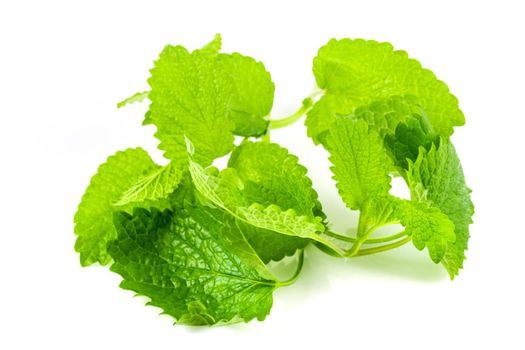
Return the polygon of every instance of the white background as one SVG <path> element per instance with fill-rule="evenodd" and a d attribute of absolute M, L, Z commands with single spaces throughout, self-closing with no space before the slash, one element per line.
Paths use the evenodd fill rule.
<path fill-rule="evenodd" d="M 475 348 L 522 349 L 525 306 L 524 269 L 525 241 L 522 220 L 524 215 L 523 156 L 525 56 L 523 49 L 524 13 L 519 1 L 442 1 L 315 1 L 219 1 L 169 1 L 165 2 L 101 1 L 78 2 L 70 1 L 5 1 L 0 4 L 0 305 L 0 349 L 52 348 L 57 349 L 162 349 L 203 348 L 232 349 L 339 347 L 353 349 L 444 349 Z M 406 50 L 445 81 L 459 100 L 468 122 L 453 135 L 477 209 L 464 271 L 452 283 L 443 269 L 410 245 L 389 253 L 345 261 L 328 257 L 310 248 L 303 275 L 295 285 L 276 291 L 273 310 L 266 321 L 208 329 L 173 327 L 171 318 L 156 315 L 160 310 L 144 306 L 144 300 L 118 288 L 120 277 L 98 266 L 81 268 L 74 250 L 73 217 L 82 194 L 98 165 L 117 150 L 142 145 L 161 161 L 152 128 L 139 126 L 146 107 L 136 104 L 118 111 L 114 104 L 133 92 L 147 89 L 148 68 L 166 43 L 183 44 L 192 50 L 208 42 L 216 32 L 223 34 L 224 52 L 238 51 L 264 62 L 277 87 L 273 117 L 280 118 L 294 111 L 315 85 L 310 66 L 318 48 L 333 37 L 365 38 L 392 42 L 396 48 Z M 332 222 L 341 230 L 353 220 L 341 203 L 330 179 L 326 154 L 307 139 L 302 121 L 292 127 L 274 132 L 272 138 L 296 153 L 307 167 Z"/>

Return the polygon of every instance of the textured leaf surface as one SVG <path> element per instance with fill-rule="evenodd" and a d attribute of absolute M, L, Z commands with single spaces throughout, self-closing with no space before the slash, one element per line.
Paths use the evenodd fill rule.
<path fill-rule="evenodd" d="M 450 142 L 441 139 L 439 147 L 433 145 L 428 152 L 424 148 L 420 148 L 420 154 L 415 162 L 409 162 L 408 181 L 412 197 L 421 201 L 426 202 L 431 206 L 438 208 L 454 223 L 456 240 L 446 252 L 442 262 L 452 279 L 462 267 L 465 257 L 464 253 L 467 248 L 469 236 L 469 226 L 472 222 L 472 216 L 474 212 L 474 207 L 470 197 L 471 190 L 466 186 L 464 175 L 459 159 L 453 146 Z"/>
<path fill-rule="evenodd" d="M 387 193 L 379 193 L 379 192 L 371 195 L 365 200 L 361 207 L 360 212 L 359 225 L 362 227 L 358 227 L 358 234 L 363 233 L 373 228 L 377 228 L 389 224 L 399 223 L 398 207 L 401 201 L 400 199 Z"/>
<path fill-rule="evenodd" d="M 432 71 L 422 68 L 418 60 L 410 59 L 405 51 L 395 51 L 390 44 L 373 41 L 344 39 L 340 40 L 333 39 L 320 49 L 317 56 L 314 60 L 313 71 L 318 85 L 326 93 L 309 113 L 306 122 L 308 129 L 308 134 L 317 142 L 321 141 L 318 137 L 322 132 L 327 130 L 338 114 L 345 115 L 353 112 L 358 107 L 396 95 L 415 95 L 427 113 L 433 127 L 440 135 L 449 136 L 453 133 L 453 126 L 459 126 L 464 124 L 464 116 L 458 106 L 458 100 L 450 93 L 446 84 L 436 78 Z"/>
<path fill-rule="evenodd" d="M 390 188 L 390 179 L 388 175 L 392 162 L 386 153 L 380 136 L 375 132 L 369 130 L 367 121 L 343 118 L 333 123 L 326 141 L 326 147 L 330 155 L 330 160 L 333 165 L 331 169 L 334 175 L 340 195 L 348 207 L 355 210 L 359 209 L 368 197 L 379 193 L 387 193 Z"/>
<path fill-rule="evenodd" d="M 229 109 L 229 118 L 234 124 L 234 133 L 243 136 L 259 136 L 266 133 L 269 121 L 264 118 L 269 115 L 273 105 L 274 92 L 275 88 L 270 75 L 266 70 L 263 64 L 254 60 L 253 58 L 241 55 L 237 53 L 229 55 L 223 54 L 219 56 L 219 62 L 229 74 L 231 80 L 226 82 L 232 85 L 233 89 Z"/>
<path fill-rule="evenodd" d="M 298 158 L 290 153 L 284 148 L 276 144 L 261 142 L 244 142 L 235 149 L 230 158 L 228 165 L 236 170 L 239 177 L 243 184 L 243 193 L 248 204 L 258 203 L 263 206 L 276 205 L 286 210 L 293 209 L 297 215 L 315 217 L 322 209 L 316 192 L 313 188 L 311 180 L 306 176 L 307 170 L 298 163 Z M 292 256 L 297 249 L 304 247 L 310 241 L 290 236 L 286 236 L 267 230 L 250 230 L 246 236 L 264 261 L 279 260 L 286 256 Z"/>
<path fill-rule="evenodd" d="M 292 255 L 298 248 L 302 248 L 308 242 L 297 238 L 317 238 L 316 233 L 324 230 L 321 217 L 314 216 L 320 208 L 316 194 L 311 187 L 311 181 L 306 177 L 304 168 L 297 163 L 297 158 L 288 154 L 286 150 L 279 147 L 256 143 L 244 143 L 232 156 L 229 167 L 220 172 L 214 168 L 205 169 L 194 161 L 190 161 L 190 172 L 197 190 L 208 200 L 216 206 L 222 208 L 235 217 L 262 230 L 250 230 L 246 235 L 264 261 L 278 260 L 287 255 Z M 275 243 L 272 247 L 262 245 L 271 240 Z M 279 233 L 293 237 L 282 237 Z M 296 192 L 287 192 L 295 188 Z"/>
<path fill-rule="evenodd" d="M 315 239 L 318 232 L 324 232 L 324 227 L 319 217 L 312 218 L 308 216 L 300 216 L 292 209 L 284 210 L 278 206 L 272 205 L 266 207 L 256 203 L 248 207 L 239 207 L 238 211 L 243 218 L 250 224 L 255 226 L 287 235 L 292 236 Z"/>
<path fill-rule="evenodd" d="M 159 148 L 165 151 L 165 156 L 176 164 L 185 164 L 187 158 L 185 136 L 192 140 L 196 150 L 195 159 L 204 164 L 209 165 L 213 159 L 227 154 L 233 147 L 233 125 L 227 116 L 229 102 L 232 91 L 231 85 L 226 83 L 228 78 L 227 73 L 217 62 L 217 55 L 206 50 L 202 51 L 197 50 L 191 53 L 181 46 L 167 46 L 162 52 L 154 67 L 151 71 L 149 82 L 151 89 L 149 96 L 151 103 L 150 107 L 152 123 L 156 125 L 157 129 L 156 135 L 161 142 Z"/>
<path fill-rule="evenodd" d="M 408 161 L 415 161 L 419 154 L 419 148 L 422 147 L 428 150 L 434 143 L 438 143 L 439 139 L 430 126 L 424 116 L 418 115 L 413 115 L 403 122 L 398 124 L 394 134 L 385 135 L 384 143 L 396 166 L 404 171 L 408 168 Z"/>
<path fill-rule="evenodd" d="M 412 237 L 412 241 L 414 245 L 419 251 L 426 247 L 432 260 L 437 264 L 442 260 L 450 246 L 454 243 L 456 237 L 454 231 L 454 225 L 445 214 L 435 207 L 431 207 L 426 203 L 407 201 L 402 201 L 399 207 L 399 215 L 401 222 L 405 228 L 406 233 Z"/>
<path fill-rule="evenodd" d="M 133 203 L 142 202 L 146 200 L 156 201 L 157 200 L 167 198 L 177 187 L 181 181 L 182 171 L 171 164 L 158 168 L 151 172 L 139 178 L 139 180 L 123 193 L 119 200 L 115 204 L 115 206 L 121 206 Z"/>
<path fill-rule="evenodd" d="M 254 318 L 262 320 L 268 315 L 272 305 L 272 293 L 276 287 L 276 280 L 268 279 L 269 273 L 262 277 L 260 271 L 266 270 L 262 262 L 247 258 L 246 254 L 250 255 L 251 249 L 242 238 L 242 234 L 222 211 L 215 209 L 200 207 L 163 212 L 137 209 L 132 216 L 125 213 L 116 213 L 115 222 L 119 237 L 110 244 L 109 251 L 115 262 L 110 269 L 124 277 L 121 287 L 151 298 L 149 305 L 160 307 L 163 311 L 177 319 L 179 323 L 194 325 L 208 325 L 241 321 L 248 321 Z M 246 252 L 243 258 L 237 253 Z"/>
<path fill-rule="evenodd" d="M 410 118 L 424 114 L 423 109 L 415 96 L 409 95 L 404 96 L 392 96 L 382 100 L 377 100 L 367 105 L 358 108 L 348 117 L 352 118 L 366 120 L 370 128 L 376 131 L 383 137 L 394 134 L 398 125 L 405 122 Z"/>
<path fill-rule="evenodd" d="M 233 149 L 233 132 L 245 136 L 257 136 L 265 133 L 268 122 L 263 118 L 270 112 L 273 102 L 274 85 L 269 74 L 261 63 L 251 58 L 236 53 L 229 55 L 216 53 L 220 44 L 212 42 L 204 48 L 190 53 L 181 46 L 168 46 L 164 49 L 151 72 L 149 97 L 151 102 L 149 120 L 157 126 L 157 136 L 161 142 L 159 146 L 165 152 L 165 156 L 178 164 L 186 162 L 185 136 L 193 142 L 195 149 L 194 159 L 204 166 L 209 165 L 216 158 L 226 154 Z"/>
<path fill-rule="evenodd" d="M 107 242 L 115 238 L 116 234 L 112 221 L 113 203 L 119 199 L 123 192 L 135 183 L 144 175 L 152 171 L 158 170 L 159 166 L 154 163 L 146 152 L 138 148 L 118 152 L 109 158 L 106 163 L 100 166 L 96 175 L 92 178 L 79 206 L 74 219 L 75 223 L 75 233 L 77 237 L 75 248 L 80 254 L 80 263 L 85 266 L 98 262 L 103 265 L 108 263 L 111 259 L 107 253 Z"/>
<path fill-rule="evenodd" d="M 204 169 L 197 163 L 190 161 L 190 172 L 195 186 L 199 193 L 216 206 L 224 210 L 240 220 L 257 227 L 296 237 L 311 238 L 315 236 L 315 232 L 324 230 L 320 217 L 304 216 L 299 215 L 292 209 L 284 210 L 278 206 L 273 204 L 268 206 L 264 206 L 258 203 L 249 204 L 242 190 L 244 184 L 240 181 L 235 169 L 231 168 L 227 168 L 219 173 L 215 168 Z"/>

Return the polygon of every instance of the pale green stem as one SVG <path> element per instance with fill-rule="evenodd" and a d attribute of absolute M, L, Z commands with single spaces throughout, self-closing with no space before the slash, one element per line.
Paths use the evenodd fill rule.
<path fill-rule="evenodd" d="M 362 243 L 364 244 L 375 244 L 389 242 L 405 236 L 407 234 L 403 231 L 389 236 L 388 236 L 373 238 L 369 238 Z M 353 243 L 358 239 L 355 237 L 353 237 L 342 235 L 332 231 L 327 231 L 323 233 L 325 234 L 336 239 L 347 242 Z"/>
<path fill-rule="evenodd" d="M 312 108 L 316 98 L 324 92 L 316 87 L 311 95 L 303 100 L 302 105 L 296 112 L 289 116 L 284 118 L 270 121 L 269 129 L 276 129 L 280 128 L 285 127 L 294 123 L 297 121 Z"/>
<path fill-rule="evenodd" d="M 401 246 L 411 241 L 411 236 L 408 236 L 403 239 L 392 243 L 381 246 L 371 248 L 367 249 L 363 249 L 354 254 L 353 257 L 369 255 L 393 249 Z"/>
<path fill-rule="evenodd" d="M 357 238 L 350 249 L 349 249 L 345 255 L 347 257 L 351 257 L 355 255 L 359 250 L 362 245 L 367 240 L 369 235 L 372 233 L 375 228 L 376 227 L 366 227 L 363 221 L 364 217 L 363 215 L 360 215 L 358 224 L 357 237 Z"/>
<path fill-rule="evenodd" d="M 278 286 L 288 286 L 294 283 L 298 278 L 302 270 L 303 265 L 304 261 L 304 250 L 301 250 L 299 254 L 297 266 L 295 271 L 292 277 L 289 279 L 285 281 L 281 281 L 277 282 Z"/>
<path fill-rule="evenodd" d="M 276 129 L 280 128 L 285 127 L 294 123 L 300 119 L 311 107 L 312 103 L 311 104 L 311 99 L 307 98 L 309 99 L 305 99 L 305 101 L 310 101 L 310 104 L 306 103 L 307 104 L 303 103 L 303 107 L 302 105 L 296 112 L 289 116 L 281 119 L 275 120 L 271 120 L 270 123 L 269 129 Z"/>

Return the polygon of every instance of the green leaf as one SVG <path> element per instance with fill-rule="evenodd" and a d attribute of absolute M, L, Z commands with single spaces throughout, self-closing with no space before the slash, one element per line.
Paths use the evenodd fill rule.
<path fill-rule="evenodd" d="M 255 318 L 262 321 L 268 315 L 272 305 L 272 294 L 278 284 L 260 261 L 255 260 L 255 254 L 242 238 L 242 233 L 236 228 L 235 223 L 219 210 L 203 207 L 196 207 L 162 212 L 156 210 L 148 211 L 141 209 L 135 209 L 133 216 L 123 213 L 117 213 L 115 217 L 118 238 L 110 244 L 109 251 L 115 262 L 110 269 L 124 277 L 120 287 L 148 297 L 152 300 L 148 304 L 161 308 L 165 314 L 171 315 L 183 324 L 194 325 L 209 325 L 251 320 Z M 259 271 L 266 271 L 263 276 Z"/>
<path fill-rule="evenodd" d="M 417 98 L 426 112 L 433 127 L 439 135 L 450 136 L 453 132 L 453 126 L 459 126 L 464 124 L 464 116 L 458 106 L 458 100 L 450 93 L 446 84 L 436 78 L 430 70 L 422 68 L 420 63 L 416 60 L 409 58 L 405 51 L 395 51 L 390 44 L 373 41 L 344 39 L 340 40 L 333 39 L 320 49 L 313 63 L 313 70 L 318 86 L 326 92 L 309 113 L 306 122 L 308 133 L 317 144 L 322 141 L 318 136 L 329 128 L 330 124 L 334 121 L 337 115 L 346 115 L 352 113 L 358 107 L 369 104 L 373 101 L 387 98 L 394 95 L 413 95 Z"/>
<path fill-rule="evenodd" d="M 233 125 L 227 116 L 229 102 L 231 94 L 231 85 L 227 84 L 227 72 L 217 62 L 217 55 L 206 50 L 202 52 L 198 50 L 191 53 L 181 46 L 167 46 L 162 52 L 154 67 L 151 71 L 151 76 L 148 81 L 151 87 L 150 100 L 151 122 L 157 126 L 156 136 L 161 141 L 159 148 L 165 151 L 165 156 L 179 166 L 183 167 L 187 160 L 186 147 L 184 137 L 190 138 L 193 142 L 197 151 L 194 158 L 203 164 L 209 165 L 214 159 L 230 152 L 233 147 Z"/>
<path fill-rule="evenodd" d="M 422 115 L 426 115 L 416 97 L 409 95 L 404 96 L 393 96 L 380 100 L 374 101 L 367 105 L 361 106 L 348 116 L 349 118 L 362 119 L 368 122 L 370 128 L 378 132 L 381 137 L 394 134 L 398 125 L 407 121 L 408 119 Z"/>
<path fill-rule="evenodd" d="M 270 112 L 273 102 L 274 85 L 269 74 L 261 63 L 251 58 L 236 53 L 229 55 L 216 53 L 219 45 L 216 43 L 190 53 L 181 46 L 168 46 L 164 49 L 151 72 L 149 82 L 151 89 L 149 96 L 151 103 L 148 121 L 157 126 L 156 135 L 161 142 L 159 148 L 165 151 L 165 156 L 177 164 L 185 164 L 187 159 L 184 137 L 191 139 L 196 149 L 194 159 L 205 166 L 209 165 L 215 158 L 223 156 L 233 149 L 233 133 L 245 136 L 258 136 L 266 132 L 268 122 L 263 118 Z"/>
<path fill-rule="evenodd" d="M 265 142 L 244 142 L 235 149 L 228 162 L 229 167 L 236 169 L 239 178 L 243 183 L 243 192 L 247 204 L 258 203 L 263 206 L 277 205 L 281 208 L 294 210 L 296 214 L 312 217 L 317 216 L 323 212 L 316 192 L 313 188 L 311 180 L 306 176 L 307 170 L 298 163 L 298 158 L 279 145 Z M 275 233 L 269 230 L 257 229 L 252 229 L 246 235 L 251 244 L 265 262 L 272 260 L 278 261 L 284 257 L 293 255 L 297 249 L 303 248 L 310 242 L 305 239 Z"/>
<path fill-rule="evenodd" d="M 125 99 L 117 104 L 117 108 L 121 108 L 129 104 L 137 102 L 141 102 L 145 100 L 148 96 L 149 92 L 147 91 L 143 91 L 145 92 L 139 92 Z"/>
<path fill-rule="evenodd" d="M 116 234 L 112 221 L 113 203 L 119 199 L 122 193 L 139 180 L 145 174 L 158 170 L 159 166 L 154 163 L 146 152 L 141 147 L 118 152 L 109 158 L 106 163 L 100 166 L 96 175 L 94 175 L 82 199 L 74 218 L 76 239 L 75 250 L 80 253 L 80 263 L 85 266 L 98 262 L 103 265 L 109 263 L 111 259 L 107 253 L 107 242 L 115 238 Z"/>
<path fill-rule="evenodd" d="M 398 168 L 404 170 L 408 169 L 408 161 L 415 161 L 419 154 L 419 148 L 422 147 L 428 150 L 435 143 L 439 142 L 439 138 L 433 131 L 425 116 L 419 115 L 413 115 L 403 122 L 398 124 L 393 135 L 391 134 L 386 135 L 384 141 L 385 145 L 395 164 Z"/>
<path fill-rule="evenodd" d="M 470 190 L 466 185 L 462 167 L 454 147 L 449 141 L 441 139 L 438 147 L 433 144 L 429 151 L 420 147 L 420 154 L 415 162 L 409 162 L 409 169 L 407 175 L 408 182 L 412 198 L 428 203 L 432 207 L 438 208 L 454 223 L 456 239 L 446 252 L 442 262 L 452 278 L 456 275 L 462 267 L 465 257 L 464 252 L 467 248 L 469 236 L 469 226 L 472 222 L 472 216 L 474 212 L 474 207 L 470 197 Z"/>
<path fill-rule="evenodd" d="M 304 238 L 318 238 L 317 233 L 324 230 L 322 223 L 323 217 L 316 216 L 322 211 L 316 193 L 313 189 L 311 181 L 306 175 L 306 169 L 298 163 L 298 159 L 276 144 L 244 142 L 233 152 L 229 162 L 229 167 L 220 172 L 214 168 L 203 169 L 197 162 L 190 162 L 190 169 L 196 188 L 211 202 L 239 219 L 256 227 L 246 231 L 246 237 L 264 262 L 281 259 L 286 256 L 291 256 L 299 249 L 304 248 L 310 241 Z"/>
<path fill-rule="evenodd" d="M 299 216 L 293 209 L 284 210 L 277 205 L 263 206 L 256 202 L 248 207 L 238 207 L 237 210 L 241 218 L 251 225 L 287 235 L 297 237 L 316 239 L 317 233 L 325 231 L 320 217 Z"/>
<path fill-rule="evenodd" d="M 264 263 L 268 263 L 271 261 L 279 261 L 288 256 L 293 256 L 298 249 L 303 249 L 311 240 L 303 237 L 286 235 L 267 229 L 265 229 L 248 224 L 240 220 L 238 220 L 239 225 L 242 226 L 242 230 L 246 239 L 256 252 L 257 254 Z M 299 227 L 301 232 L 306 233 L 305 227 Z M 314 224 L 313 230 L 317 230 L 317 226 Z M 312 225 L 310 222 L 306 225 Z"/>
<path fill-rule="evenodd" d="M 171 164 L 159 168 L 139 178 L 139 180 L 123 193 L 119 199 L 114 205 L 117 206 L 123 206 L 132 203 L 138 203 L 147 200 L 155 201 L 161 199 L 167 198 L 177 187 L 181 180 L 182 176 L 182 172 Z"/>
<path fill-rule="evenodd" d="M 228 162 L 228 166 L 237 170 L 237 174 L 245 186 L 244 191 L 250 202 L 258 202 L 263 205 L 275 204 L 283 208 L 294 209 L 299 215 L 311 215 L 316 207 L 320 207 L 317 193 L 312 186 L 312 182 L 307 176 L 307 170 L 304 166 L 300 165 L 296 156 L 289 153 L 287 149 L 273 143 L 261 142 L 252 142 L 246 141 L 234 150 Z"/>
<path fill-rule="evenodd" d="M 198 202 L 196 190 L 190 175 L 189 172 L 185 172 L 182 176 L 180 182 L 175 191 L 172 192 L 168 197 L 168 201 L 170 205 L 170 208 L 176 207 L 177 208 L 184 208 L 196 205 Z"/>
<path fill-rule="evenodd" d="M 379 227 L 391 224 L 399 223 L 398 208 L 401 200 L 387 193 L 378 193 L 371 194 L 363 203 L 360 210 L 358 234 L 362 234 Z"/>
<path fill-rule="evenodd" d="M 445 214 L 435 207 L 430 207 L 427 203 L 423 203 L 411 201 L 402 201 L 399 206 L 398 213 L 401 223 L 405 228 L 406 233 L 412 237 L 412 242 L 417 249 L 421 250 L 427 247 L 431 259 L 436 263 L 441 262 L 449 248 L 454 242 L 456 238 L 454 230 L 454 225 Z"/>
<path fill-rule="evenodd" d="M 355 210 L 360 209 L 367 198 L 374 195 L 387 193 L 390 188 L 390 178 L 388 174 L 392 166 L 392 162 L 386 153 L 380 136 L 374 131 L 370 130 L 366 121 L 346 118 L 341 118 L 332 124 L 325 145 L 330 155 L 331 167 L 340 195 L 348 207 Z"/>
<path fill-rule="evenodd" d="M 255 61 L 252 57 L 243 56 L 237 53 L 229 55 L 219 55 L 219 62 L 230 75 L 230 80 L 226 83 L 231 84 L 233 89 L 230 103 L 229 114 L 229 118 L 235 126 L 233 132 L 237 135 L 248 137 L 253 136 L 257 137 L 266 133 L 269 122 L 265 117 L 269 116 L 273 103 L 274 93 L 275 87 L 269 74 L 262 63 Z"/>
<path fill-rule="evenodd" d="M 316 237 L 316 232 L 325 230 L 321 223 L 322 219 L 311 215 L 297 215 L 294 209 L 285 210 L 274 204 L 264 206 L 258 203 L 250 204 L 243 192 L 244 185 L 240 180 L 236 170 L 232 168 L 227 168 L 220 172 L 213 168 L 205 169 L 194 161 L 190 161 L 190 172 L 195 186 L 205 199 L 215 206 L 224 210 L 236 218 L 247 223 L 257 227 L 274 231 L 279 233 L 296 237 L 311 238 Z"/>

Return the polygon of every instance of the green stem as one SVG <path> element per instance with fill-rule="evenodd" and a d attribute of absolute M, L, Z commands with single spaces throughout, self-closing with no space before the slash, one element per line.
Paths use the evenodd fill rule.
<path fill-rule="evenodd" d="M 353 257 L 369 255 L 393 249 L 401 246 L 411 241 L 411 236 L 408 236 L 403 239 L 389 244 L 388 244 L 372 248 L 359 250 L 358 252 L 353 255 Z"/>
<path fill-rule="evenodd" d="M 280 128 L 285 127 L 294 123 L 300 119 L 312 106 L 313 102 L 311 98 L 308 98 L 303 101 L 303 105 L 296 112 L 289 116 L 284 118 L 275 120 L 271 120 L 270 123 L 269 129 L 276 129 Z"/>
<path fill-rule="evenodd" d="M 388 236 L 373 238 L 369 238 L 364 241 L 363 244 L 375 244 L 389 242 L 405 236 L 407 234 L 403 231 L 389 236 Z M 327 231 L 322 234 L 325 234 L 336 239 L 343 241 L 352 243 L 356 242 L 357 238 L 343 235 L 337 233 L 332 231 Z"/>
<path fill-rule="evenodd" d="M 356 238 L 339 234 L 335 232 L 331 231 L 328 230 L 328 231 L 323 232 L 323 234 L 342 241 L 354 243 L 356 240 Z"/>
<path fill-rule="evenodd" d="M 361 213 L 360 215 L 358 225 L 357 234 L 357 238 L 350 249 L 349 249 L 345 255 L 345 256 L 350 257 L 354 256 L 360 249 L 360 248 L 368 238 L 368 236 L 372 233 L 375 228 L 376 227 L 367 227 L 364 223 L 364 217 Z"/>
<path fill-rule="evenodd" d="M 296 112 L 289 116 L 284 118 L 270 121 L 269 129 L 276 129 L 280 128 L 285 127 L 294 123 L 297 121 L 312 108 L 316 98 L 324 92 L 316 87 L 310 96 L 306 98 L 302 101 L 302 105 Z"/>
<path fill-rule="evenodd" d="M 294 273 L 292 277 L 289 279 L 285 281 L 281 281 L 277 282 L 278 286 L 288 286 L 294 283 L 298 278 L 302 270 L 303 265 L 304 261 L 304 250 L 301 250 L 299 254 L 298 263 L 298 264 Z"/>
<path fill-rule="evenodd" d="M 369 238 L 366 242 L 365 240 L 365 244 L 372 244 L 383 243 L 393 241 L 399 238 L 406 236 L 406 232 L 405 231 L 401 231 L 401 232 L 391 235 L 387 236 L 374 238 Z"/>

